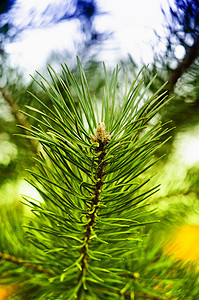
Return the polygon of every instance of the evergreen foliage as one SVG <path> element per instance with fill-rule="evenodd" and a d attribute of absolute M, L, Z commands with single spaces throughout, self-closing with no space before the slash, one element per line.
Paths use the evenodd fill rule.
<path fill-rule="evenodd" d="M 48 106 L 40 99 L 32 95 L 44 108 L 27 107 L 38 124 L 26 129 L 32 136 L 25 137 L 38 140 L 42 146 L 42 150 L 35 159 L 35 168 L 28 171 L 33 175 L 29 181 L 39 192 L 43 199 L 40 203 L 29 197 L 23 196 L 32 213 L 26 221 L 15 213 L 10 219 L 10 227 L 17 226 L 16 235 L 12 240 L 7 229 L 2 230 L 0 238 L 0 284 L 18 282 L 13 299 L 77 299 L 81 300 L 116 299 L 141 299 L 149 297 L 159 297 L 167 299 L 173 296 L 178 297 L 183 284 L 188 282 L 184 279 L 175 284 L 173 279 L 182 274 L 172 275 L 172 263 L 175 271 L 175 265 L 159 253 L 160 249 L 156 246 L 150 250 L 150 237 L 145 237 L 143 228 L 154 222 L 153 211 L 147 205 L 149 198 L 159 189 L 159 185 L 152 187 L 147 185 L 150 179 L 147 172 L 158 160 L 153 155 L 165 141 L 160 143 L 169 130 L 159 122 L 155 124 L 149 122 L 167 101 L 161 93 L 163 86 L 152 95 L 148 96 L 148 91 L 154 79 L 145 87 L 144 83 L 145 69 L 141 70 L 127 92 L 127 86 L 123 101 L 117 99 L 117 89 L 119 68 L 114 69 L 110 80 L 104 65 L 105 82 L 104 95 L 100 102 L 90 94 L 86 76 L 78 59 L 79 75 L 78 79 L 72 74 L 66 65 L 62 66 L 62 78 L 50 67 L 48 69 L 52 84 L 41 75 L 42 80 L 37 82 L 52 102 L 52 106 Z M 197 278 L 192 283 L 192 300 L 197 294 Z M 26 239 L 24 236 L 23 223 L 26 233 Z M 186 288 L 184 295 L 189 293 Z"/>

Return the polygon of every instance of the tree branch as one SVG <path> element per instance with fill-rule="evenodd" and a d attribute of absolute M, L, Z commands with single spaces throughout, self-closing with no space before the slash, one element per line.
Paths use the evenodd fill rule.
<path fill-rule="evenodd" d="M 0 259 L 16 264 L 22 266 L 29 268 L 39 273 L 42 273 L 49 276 L 55 275 L 54 271 L 44 269 L 43 266 L 34 264 L 35 263 L 28 263 L 19 258 L 17 258 L 14 256 L 0 252 Z M 158 300 L 168 299 L 170 298 L 163 297 L 159 298 L 159 297 L 146 294 L 135 291 L 135 296 L 145 298 L 143 299 Z M 113 292 L 115 292 L 119 295 L 121 295 L 120 290 L 115 290 L 114 288 Z M 102 292 L 106 292 L 106 290 L 104 289 L 98 288 L 96 289 Z M 130 294 L 131 293 L 127 291 L 123 294 L 129 296 Z M 110 293 L 110 290 L 109 291 Z"/>
<path fill-rule="evenodd" d="M 12 263 L 22 266 L 24 266 L 28 268 L 30 268 L 35 271 L 41 273 L 48 275 L 54 275 L 54 272 L 51 270 L 47 270 L 43 268 L 43 266 L 31 263 L 26 262 L 22 259 L 21 258 L 17 258 L 14 256 L 5 253 L 1 253 L 0 251 L 0 259 L 11 262 Z"/>
<path fill-rule="evenodd" d="M 147 111 L 149 113 L 159 102 L 160 104 L 162 99 L 163 101 L 163 98 L 168 99 L 167 97 L 172 93 L 179 78 L 187 71 L 198 56 L 199 54 L 199 35 L 195 40 L 194 44 L 187 50 L 185 55 L 182 61 L 179 62 L 176 68 L 177 69 L 172 70 L 169 72 L 167 81 L 168 81 L 167 85 L 161 90 L 162 96 L 158 98 L 158 100 L 152 105 L 150 107 Z"/>
<path fill-rule="evenodd" d="M 197 36 L 192 46 L 187 50 L 185 55 L 182 61 L 179 62 L 178 65 L 176 69 L 171 71 L 169 75 L 167 88 L 168 92 L 168 94 L 172 92 L 174 88 L 176 83 L 181 76 L 186 72 L 198 56 L 199 52 L 199 36 Z"/>

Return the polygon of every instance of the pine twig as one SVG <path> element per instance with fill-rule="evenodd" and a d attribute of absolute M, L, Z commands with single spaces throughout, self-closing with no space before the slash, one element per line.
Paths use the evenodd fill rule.
<path fill-rule="evenodd" d="M 32 263 L 29 263 L 22 260 L 24 259 L 18 258 L 17 258 L 14 256 L 5 253 L 1 253 L 0 251 L 0 259 L 3 260 L 8 261 L 15 264 L 22 266 L 24 266 L 33 270 L 37 272 L 42 273 L 48 275 L 54 275 L 54 272 L 51 270 L 47 270 L 43 268 L 43 266 Z"/>
<path fill-rule="evenodd" d="M 9 94 L 6 92 L 4 88 L 0 87 L 0 90 L 5 101 L 7 102 L 11 109 L 12 113 L 14 116 L 18 124 L 23 126 L 27 128 L 28 129 L 31 127 L 24 114 L 20 111 L 18 106 Z M 33 152 L 37 154 L 38 152 L 38 143 L 36 140 L 30 139 L 29 140 L 30 144 L 33 151 Z M 25 134 L 30 136 L 29 132 L 24 129 L 24 132 Z"/>
<path fill-rule="evenodd" d="M 105 167 L 105 163 L 103 163 L 106 153 L 105 148 L 106 144 L 110 141 L 110 137 L 109 132 L 105 132 L 105 125 L 103 122 L 98 124 L 98 126 L 96 130 L 96 135 L 91 135 L 91 140 L 94 142 L 98 142 L 100 146 L 96 147 L 95 151 L 100 154 L 98 157 L 97 163 L 98 167 L 96 177 L 97 180 L 94 189 L 94 193 L 92 202 L 89 209 L 90 214 L 88 214 L 87 218 L 89 222 L 88 223 L 85 227 L 85 231 L 84 236 L 85 244 L 81 250 L 83 257 L 81 261 L 81 272 L 79 278 L 80 281 L 83 281 L 83 278 L 87 272 L 87 264 L 88 256 L 87 249 L 89 245 L 91 236 L 92 234 L 92 228 L 94 228 L 96 221 L 96 215 L 98 210 L 98 206 L 100 199 L 100 191 L 102 187 L 103 183 L 104 171 Z M 78 298 L 80 300 L 83 287 L 83 283 L 79 290 Z"/>

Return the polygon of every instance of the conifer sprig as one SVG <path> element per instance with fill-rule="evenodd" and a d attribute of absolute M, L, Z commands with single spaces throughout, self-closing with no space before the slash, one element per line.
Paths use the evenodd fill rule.
<path fill-rule="evenodd" d="M 160 122 L 152 126 L 148 124 L 151 119 L 166 102 L 162 100 L 161 88 L 153 95 L 147 96 L 149 88 L 155 78 L 145 87 L 143 70 L 139 73 L 122 101 L 117 99 L 117 91 L 119 67 L 114 70 L 109 82 L 107 71 L 104 65 L 105 79 L 106 83 L 102 101 L 94 101 L 90 93 L 85 74 L 78 58 L 79 76 L 78 81 L 66 65 L 62 66 L 63 73 L 60 77 L 50 66 L 48 70 L 53 83 L 42 77 L 42 82 L 37 82 L 48 95 L 52 103 L 51 109 L 33 94 L 35 100 L 44 108 L 26 107 L 31 111 L 38 114 L 33 118 L 38 121 L 38 125 L 26 129 L 42 146 L 42 151 L 35 160 L 35 170 L 29 170 L 32 176 L 31 183 L 41 194 L 43 200 L 40 204 L 25 197 L 35 216 L 26 227 L 28 238 L 34 246 L 34 261 L 44 269 L 53 271 L 53 275 L 47 283 L 44 275 L 41 280 L 41 287 L 38 291 L 37 299 L 77 299 L 81 300 L 116 299 L 124 299 L 125 295 L 133 295 L 134 291 L 141 289 L 146 279 L 135 275 L 137 271 L 129 268 L 134 257 L 136 247 L 142 239 L 141 228 L 152 222 L 150 218 L 151 212 L 146 210 L 146 200 L 158 190 L 159 186 L 146 188 L 150 178 L 146 178 L 145 172 L 159 160 L 152 156 L 161 145 L 160 141 L 163 135 L 169 132 Z M 160 293 L 149 287 L 145 289 L 155 295 Z M 157 102 L 161 96 L 161 103 Z"/>

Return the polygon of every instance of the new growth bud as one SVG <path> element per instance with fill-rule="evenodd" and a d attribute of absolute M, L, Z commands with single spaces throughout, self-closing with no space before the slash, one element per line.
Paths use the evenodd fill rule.
<path fill-rule="evenodd" d="M 95 130 L 95 135 L 90 135 L 91 139 L 92 142 L 96 142 L 104 144 L 104 145 L 108 143 L 111 139 L 110 133 L 105 131 L 105 126 L 104 122 L 100 122 Z"/>

